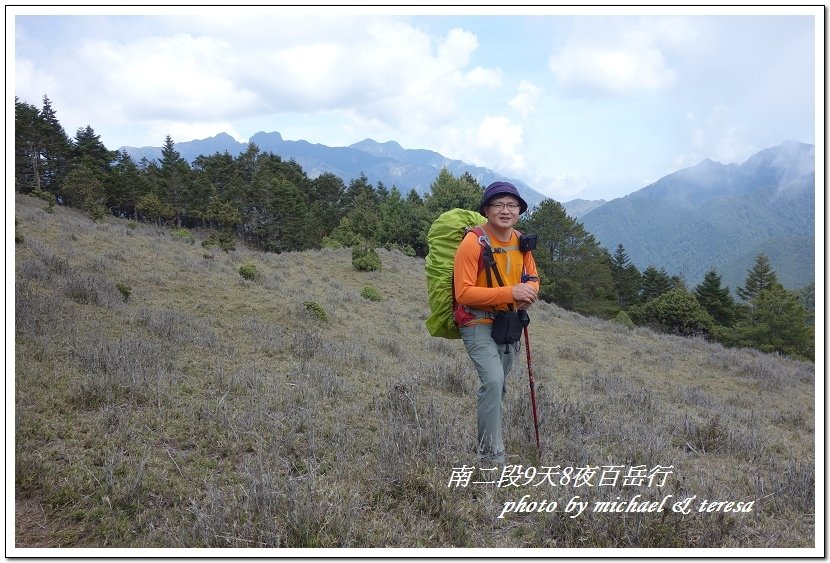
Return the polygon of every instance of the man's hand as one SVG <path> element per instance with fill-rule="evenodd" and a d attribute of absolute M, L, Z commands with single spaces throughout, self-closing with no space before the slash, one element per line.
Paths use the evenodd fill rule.
<path fill-rule="evenodd" d="M 516 302 L 519 309 L 521 310 L 529 308 L 538 298 L 537 290 L 532 286 L 525 283 L 520 283 L 512 287 L 512 291 L 513 297 Z"/>

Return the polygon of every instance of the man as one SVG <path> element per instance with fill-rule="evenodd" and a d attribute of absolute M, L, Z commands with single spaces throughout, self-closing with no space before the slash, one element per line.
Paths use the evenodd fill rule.
<path fill-rule="evenodd" d="M 493 255 L 504 286 L 500 288 L 491 274 L 489 285 L 487 271 L 478 271 L 484 245 L 474 233 L 466 235 L 457 249 L 454 261 L 454 288 L 456 301 L 462 310 L 456 316 L 465 347 L 475 365 L 480 381 L 477 404 L 478 450 L 479 462 L 486 465 L 505 465 L 505 451 L 502 433 L 503 398 L 506 392 L 506 379 L 520 344 L 510 345 L 498 344 L 493 340 L 492 333 L 495 312 L 528 309 L 538 298 L 539 283 L 536 265 L 531 253 L 519 251 L 519 236 L 514 227 L 528 206 L 511 183 L 499 181 L 491 184 L 486 188 L 478 211 L 488 219 L 483 228 L 493 250 Z"/>

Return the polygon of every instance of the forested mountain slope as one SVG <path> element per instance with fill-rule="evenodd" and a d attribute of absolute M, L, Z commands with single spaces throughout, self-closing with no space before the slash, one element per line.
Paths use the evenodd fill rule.
<path fill-rule="evenodd" d="M 783 284 L 790 289 L 801 288 L 814 280 L 815 196 L 814 145 L 788 142 L 758 153 L 740 165 L 724 165 L 708 159 L 693 167 L 678 171 L 632 194 L 609 202 L 583 216 L 580 221 L 603 245 L 612 250 L 622 243 L 633 262 L 641 271 L 650 265 L 684 276 L 691 287 L 699 283 L 710 268 L 716 268 L 732 291 L 742 283 L 756 256 L 762 252 L 768 255 Z"/>

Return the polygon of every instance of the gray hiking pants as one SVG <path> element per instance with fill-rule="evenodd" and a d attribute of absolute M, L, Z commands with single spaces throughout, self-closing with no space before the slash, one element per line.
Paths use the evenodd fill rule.
<path fill-rule="evenodd" d="M 497 345 L 491 335 L 493 325 L 480 323 L 472 326 L 460 328 L 462 339 L 479 375 L 480 383 L 477 395 L 477 410 L 478 450 L 479 462 L 482 466 L 505 465 L 505 451 L 502 430 L 503 400 L 506 393 L 506 378 L 510 371 L 516 352 L 515 345 Z"/>

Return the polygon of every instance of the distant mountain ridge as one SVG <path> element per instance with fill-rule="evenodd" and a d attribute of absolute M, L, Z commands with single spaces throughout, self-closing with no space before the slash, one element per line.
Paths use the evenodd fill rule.
<path fill-rule="evenodd" d="M 601 199 L 599 200 L 594 200 L 574 199 L 562 204 L 569 216 L 573 218 L 578 219 L 597 208 L 606 203 L 606 200 Z"/>
<path fill-rule="evenodd" d="M 248 141 L 257 145 L 262 151 L 275 153 L 285 160 L 294 159 L 312 179 L 329 171 L 348 182 L 363 173 L 373 185 L 380 181 L 390 190 L 394 184 L 404 195 L 413 189 L 423 196 L 444 166 L 456 177 L 468 172 L 484 186 L 496 180 L 507 179 L 514 183 L 531 208 L 548 198 L 520 180 L 509 178 L 490 169 L 471 165 L 459 160 L 450 159 L 432 151 L 421 149 L 405 149 L 394 141 L 379 143 L 369 138 L 347 147 L 331 147 L 302 140 L 296 141 L 285 141 L 279 132 L 258 132 Z M 206 139 L 175 143 L 175 148 L 185 160 L 191 163 L 199 156 L 227 152 L 235 157 L 247 149 L 248 143 L 238 141 L 225 132 Z M 161 159 L 161 147 L 120 147 L 120 151 L 125 151 L 137 162 L 144 158 L 155 160 Z"/>
<path fill-rule="evenodd" d="M 780 281 L 791 290 L 803 287 L 815 279 L 815 149 L 813 145 L 790 141 L 759 152 L 740 164 L 723 164 L 707 159 L 695 166 L 677 171 L 627 196 L 613 200 L 591 211 L 581 218 L 584 227 L 613 253 L 619 243 L 623 245 L 632 261 L 642 272 L 649 264 L 683 276 L 691 287 L 699 283 L 710 268 L 715 267 L 731 290 L 743 284 L 757 254 L 763 252 L 768 255 Z"/>

